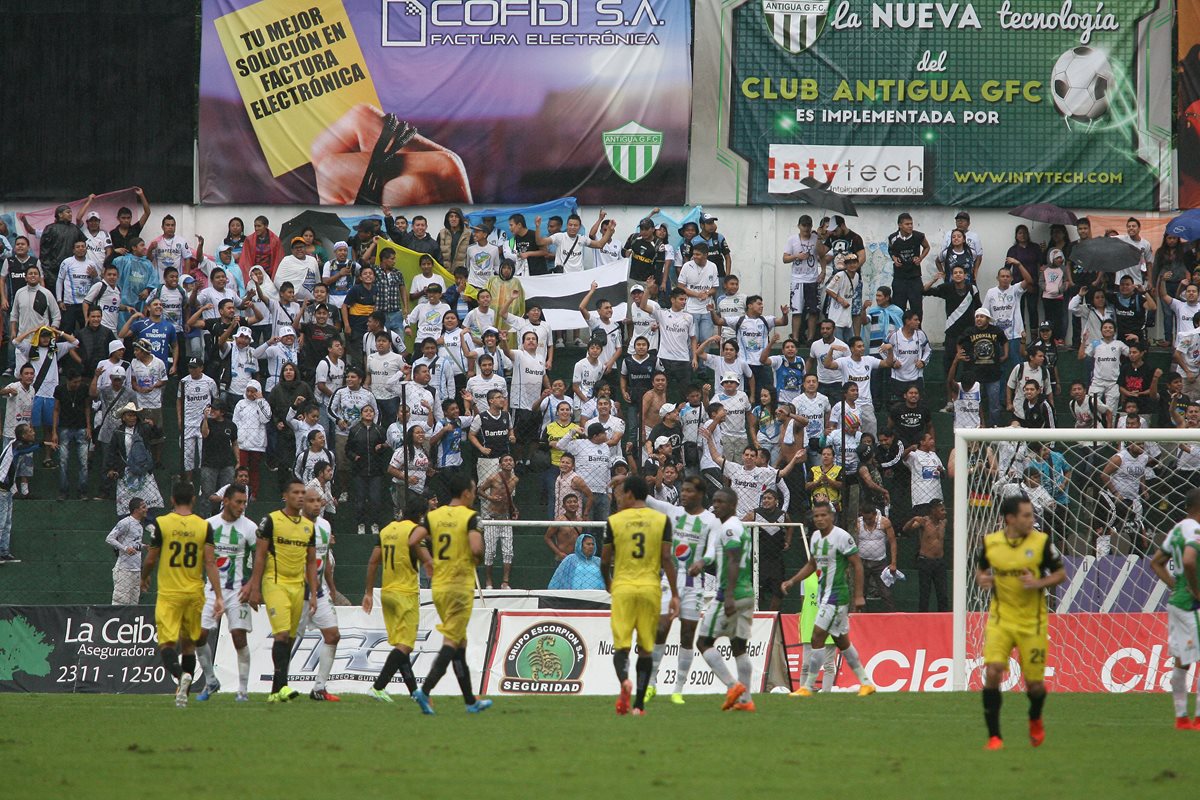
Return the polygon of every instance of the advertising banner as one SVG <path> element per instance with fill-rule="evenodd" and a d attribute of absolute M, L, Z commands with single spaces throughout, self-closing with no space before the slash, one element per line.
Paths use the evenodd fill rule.
<path fill-rule="evenodd" d="M 488 659 L 482 692 L 494 694 L 591 695 L 617 695 L 620 690 L 612 664 L 613 646 L 609 611 L 563 611 L 553 612 L 500 611 L 497 616 L 494 641 Z M 779 647 L 777 613 L 758 612 L 755 616 L 749 648 L 754 670 L 752 691 L 763 692 L 775 685 L 787 685 Z M 717 693 L 725 690 L 702 658 L 697 656 L 692 664 L 684 693 Z M 659 685 L 669 687 L 675 683 L 679 651 L 678 621 L 672 627 L 658 674 Z M 737 673 L 727 639 L 716 644 L 732 674 Z"/>
<path fill-rule="evenodd" d="M 291 203 L 411 205 L 532 202 L 575 193 L 581 201 L 682 203 L 689 146 L 691 4 L 656 0 L 203 0 L 200 82 L 199 173 L 202 203 Z"/>
<path fill-rule="evenodd" d="M 1179 208 L 1200 208 L 1200 4 L 1192 2 L 1181 2 L 1178 9 L 1177 111 L 1179 186 Z"/>
<path fill-rule="evenodd" d="M 960 3 L 874 2 L 867 0 L 738 0 L 697 6 L 689 200 L 704 203 L 795 203 L 791 193 L 815 184 L 880 203 L 993 206 L 1040 202 L 1091 208 L 1158 208 L 1170 194 L 1170 75 L 1161 72 L 1150 55 L 1162 46 L 1160 27 L 1170 30 L 1170 0 L 1137 0 L 1100 4 L 988 0 Z"/>
<path fill-rule="evenodd" d="M 368 692 L 391 650 L 377 593 L 373 610 L 369 615 L 357 606 L 336 606 L 340 637 L 327 689 L 334 694 Z M 273 673 L 271 629 L 264 606 L 252 614 L 253 631 L 248 637 L 251 660 L 249 692 L 270 693 Z M 415 647 L 410 657 L 418 684 L 422 683 L 444 641 L 436 626 L 439 620 L 432 603 L 422 603 Z M 309 629 L 297 638 L 289 668 L 288 685 L 301 691 L 311 689 L 316 679 L 319 655 L 323 640 L 319 630 Z M 478 686 L 490 638 L 494 609 L 475 607 L 467 630 L 467 659 L 475 681 Z M 237 656 L 231 637 L 222 632 L 213 666 L 223 687 L 232 690 L 237 684 Z M 459 694 L 458 684 L 451 678 L 442 682 L 436 687 L 434 695 Z M 408 694 L 398 673 L 392 680 L 391 693 Z"/>
<path fill-rule="evenodd" d="M 128 693 L 161 693 L 174 691 L 174 681 L 166 671 L 158 654 L 153 606 L 0 606 L 0 691 L 43 692 Z"/>
<path fill-rule="evenodd" d="M 1052 692 L 1093 692 L 1168 691 L 1173 661 L 1166 648 L 1166 614 L 1153 613 L 1055 613 L 1049 615 L 1049 651 L 1047 655 L 1046 681 Z M 880 691 L 950 691 L 952 687 L 952 615 L 948 613 L 853 614 L 851 637 L 870 678 Z M 794 682 L 799 681 L 801 644 L 796 632 L 796 615 L 781 616 L 781 628 L 787 655 L 787 664 Z M 970 634 L 968 638 L 968 688 L 978 690 L 982 684 L 982 661 L 978 652 L 970 653 Z M 849 668 L 839 663 L 835 687 L 854 687 L 859 683 Z M 1012 658 L 1003 689 L 1023 688 L 1016 658 Z M 979 615 L 968 621 L 968 632 L 982 634 L 984 622 Z"/>

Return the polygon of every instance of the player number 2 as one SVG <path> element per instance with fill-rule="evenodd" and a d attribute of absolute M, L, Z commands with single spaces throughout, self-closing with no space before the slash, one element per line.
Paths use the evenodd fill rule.
<path fill-rule="evenodd" d="M 449 533 L 444 533 L 438 535 L 437 540 L 439 545 L 438 554 L 438 560 L 446 560 L 448 557 L 448 552 L 451 541 L 451 537 Z"/>
<path fill-rule="evenodd" d="M 194 542 L 189 542 L 185 545 L 177 540 L 170 543 L 171 555 L 169 565 L 172 567 L 177 568 L 181 566 L 185 568 L 194 568 L 198 562 L 198 545 Z"/>
<path fill-rule="evenodd" d="M 635 545 L 635 547 L 631 557 L 639 559 L 644 558 L 645 552 L 645 533 L 638 532 L 631 535 Z"/>

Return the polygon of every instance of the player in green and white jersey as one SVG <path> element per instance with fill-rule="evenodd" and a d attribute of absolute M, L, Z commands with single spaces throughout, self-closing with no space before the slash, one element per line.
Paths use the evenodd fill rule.
<path fill-rule="evenodd" d="M 212 530 L 216 562 L 221 584 L 225 620 L 237 653 L 238 679 L 237 702 L 248 701 L 248 683 L 250 667 L 250 652 L 247 646 L 247 634 L 252 630 L 251 609 L 247 602 L 248 588 L 243 593 L 243 576 L 252 565 L 257 539 L 257 525 L 243 515 L 249 498 L 246 485 L 234 483 L 226 487 L 222 496 L 222 512 L 206 520 Z M 214 646 L 209 641 L 209 634 L 217 628 L 218 619 L 213 613 L 216 595 L 214 586 L 205 585 L 205 603 L 202 614 L 201 630 L 196 653 L 207 683 L 196 699 L 204 701 L 221 689 L 213 668 Z"/>
<path fill-rule="evenodd" d="M 833 508 L 828 502 L 817 502 L 812 507 L 813 532 L 810 545 L 811 558 L 793 577 L 783 583 L 782 590 L 786 594 L 792 586 L 803 581 L 815 571 L 819 580 L 818 609 L 812 632 L 811 653 L 805 682 L 792 695 L 802 697 L 811 697 L 817 675 L 825 665 L 826 657 L 825 644 L 827 637 L 831 637 L 845 660 L 860 680 L 859 696 L 867 696 L 877 691 L 870 682 L 859 657 L 849 638 L 849 617 L 851 596 L 855 612 L 865 607 L 863 568 L 856 544 L 848 532 L 834 524 Z M 852 596 L 849 573 L 852 569 L 854 574 Z"/>
<path fill-rule="evenodd" d="M 320 516 L 324 506 L 324 496 L 315 488 L 308 488 L 302 508 L 303 515 L 314 523 L 318 594 L 315 611 L 311 611 L 306 601 L 299 625 L 297 638 L 303 637 L 308 627 L 313 626 L 320 630 L 323 640 L 318 660 L 318 673 L 314 687 L 310 692 L 310 698 L 319 701 L 340 701 L 340 697 L 327 691 L 326 685 L 335 657 L 340 635 L 332 599 L 336 592 L 332 554 L 329 550 L 333 542 L 331 524 Z M 308 591 L 306 586 L 306 600 Z"/>
<path fill-rule="evenodd" d="M 738 500 L 737 494 L 729 489 L 720 489 L 713 495 L 713 513 L 720 524 L 714 535 L 709 537 L 703 558 L 693 562 L 688 573 L 697 576 L 709 565 L 716 566 L 716 595 L 708 602 L 699 624 L 698 648 L 715 675 L 728 688 L 722 710 L 756 711 L 749 689 L 752 679 L 752 663 L 747 651 L 752 628 L 755 600 L 753 573 L 753 539 L 736 515 Z M 713 646 L 720 637 L 729 637 L 738 675 L 736 680 L 731 676 L 722 656 Z"/>
<path fill-rule="evenodd" d="M 710 574 L 692 576 L 687 573 L 694 562 L 703 556 L 707 543 L 720 524 L 716 517 L 704 507 L 705 494 L 703 480 L 695 476 L 684 479 L 680 491 L 680 507 L 647 496 L 647 506 L 668 516 L 673 529 L 673 551 L 676 564 L 676 580 L 680 602 L 680 644 L 672 703 L 684 704 L 683 692 L 693 663 L 695 632 L 707 595 L 712 595 L 715 585 Z M 656 694 L 657 675 L 674 617 L 667 612 L 672 593 L 663 576 L 663 600 L 652 660 L 651 680 L 646 693 L 647 702 Z"/>
<path fill-rule="evenodd" d="M 1171 676 L 1171 684 L 1177 729 L 1187 730 L 1200 729 L 1200 715 L 1194 719 L 1188 716 L 1187 676 L 1190 665 L 1200 660 L 1200 581 L 1197 574 L 1197 560 L 1200 553 L 1200 489 L 1193 489 L 1187 494 L 1185 507 L 1187 514 L 1166 536 L 1152 560 L 1152 567 L 1159 578 L 1172 590 L 1167 603 L 1168 623 L 1168 650 L 1175 660 Z M 1200 700 L 1197 701 L 1197 712 L 1200 712 Z"/>

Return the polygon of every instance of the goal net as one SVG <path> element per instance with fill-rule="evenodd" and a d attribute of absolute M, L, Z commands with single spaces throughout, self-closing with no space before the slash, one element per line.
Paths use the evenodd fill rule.
<path fill-rule="evenodd" d="M 1200 429 L 1025 429 L 1009 428 L 955 430 L 953 528 L 953 672 L 955 689 L 976 689 L 982 685 L 983 644 L 990 593 L 976 586 L 975 567 L 984 536 L 1003 527 L 998 511 L 1003 498 L 1022 495 L 1032 502 L 1039 530 L 1045 531 L 1064 558 L 1067 580 L 1049 591 L 1047 617 L 1049 640 L 1046 680 L 1053 691 L 1152 691 L 1165 689 L 1172 663 L 1166 648 L 1165 606 L 1169 592 L 1152 571 L 1150 562 L 1164 536 L 1183 517 L 1186 492 L 1200 483 Z M 1005 688 L 1018 686 L 1020 673 L 1014 651 Z"/>

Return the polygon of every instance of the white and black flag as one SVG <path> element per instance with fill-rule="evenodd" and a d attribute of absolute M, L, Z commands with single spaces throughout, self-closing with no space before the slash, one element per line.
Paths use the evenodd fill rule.
<path fill-rule="evenodd" d="M 629 266 L 629 259 L 625 258 L 591 270 L 540 276 L 524 277 L 520 279 L 525 297 L 525 308 L 535 305 L 542 307 L 543 314 L 553 330 L 575 330 L 587 328 L 587 324 L 579 312 L 579 306 L 594 281 L 598 286 L 589 304 L 589 310 L 596 310 L 602 300 L 612 301 L 614 308 L 614 321 L 624 320 Z"/>

